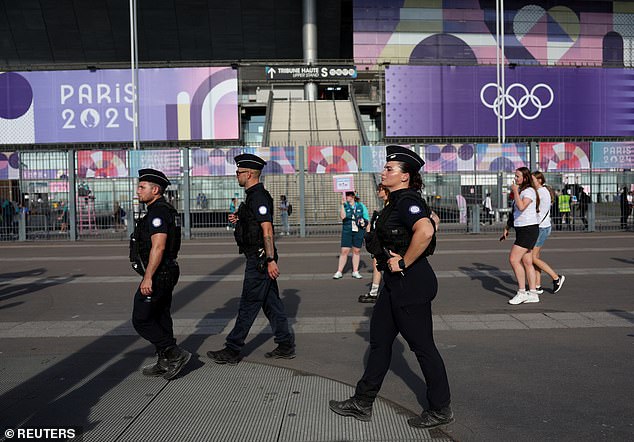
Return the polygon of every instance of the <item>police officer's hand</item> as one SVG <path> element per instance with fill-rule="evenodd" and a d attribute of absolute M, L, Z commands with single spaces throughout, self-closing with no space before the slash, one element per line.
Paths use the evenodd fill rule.
<path fill-rule="evenodd" d="M 238 218 L 236 214 L 233 213 L 228 215 L 228 219 L 230 223 L 235 224 L 238 220 Z"/>
<path fill-rule="evenodd" d="M 277 263 L 274 261 L 272 261 L 268 263 L 267 268 L 269 277 L 274 280 L 278 278 L 280 274 L 280 272 Z"/>
<path fill-rule="evenodd" d="M 140 288 L 141 294 L 145 296 L 151 296 L 152 294 L 152 279 L 150 278 L 146 278 L 144 277 L 141 283 Z"/>
<path fill-rule="evenodd" d="M 404 271 L 400 267 L 398 263 L 402 258 L 403 257 L 391 251 L 389 251 L 390 255 L 391 255 L 387 262 L 387 266 L 389 271 L 393 273 L 400 272 Z"/>

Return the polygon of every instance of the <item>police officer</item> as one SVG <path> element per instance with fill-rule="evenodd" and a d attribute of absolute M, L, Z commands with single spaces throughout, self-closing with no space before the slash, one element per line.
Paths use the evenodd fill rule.
<path fill-rule="evenodd" d="M 264 355 L 268 358 L 276 358 L 291 359 L 295 357 L 294 336 L 291 334 L 276 280 L 280 273 L 277 263 L 278 257 L 274 243 L 273 218 L 273 199 L 260 181 L 261 172 L 266 162 L 257 156 L 250 154 L 243 154 L 235 157 L 237 167 L 236 174 L 239 185 L 246 189 L 246 200 L 239 207 L 237 213 L 229 215 L 229 221 L 235 225 L 234 235 L 240 252 L 246 256 L 245 278 L 235 326 L 227 337 L 225 347 L 218 351 L 208 351 L 207 354 L 215 363 L 235 365 L 241 360 L 240 352 L 250 329 L 261 308 L 269 321 L 274 335 L 274 340 L 278 347 Z"/>
<path fill-rule="evenodd" d="M 159 357 L 156 363 L 143 368 L 142 373 L 147 376 L 163 377 L 168 380 L 174 378 L 190 359 L 191 353 L 177 346 L 174 336 L 171 314 L 172 293 L 180 274 L 176 260 L 180 245 L 180 229 L 177 211 L 165 199 L 163 194 L 170 182 L 162 172 L 152 169 L 141 169 L 139 173 L 139 180 L 137 191 L 139 202 L 146 204 L 147 214 L 136 221 L 135 229 L 130 242 L 130 258 L 133 267 L 143 278 L 134 298 L 132 321 L 135 329 L 139 335 L 153 344 Z"/>
<path fill-rule="evenodd" d="M 330 401 L 330 409 L 338 414 L 366 421 L 371 420 L 373 403 L 379 391 L 390 364 L 393 342 L 399 332 L 414 352 L 422 370 L 427 386 L 427 399 L 430 407 L 420 415 L 408 420 L 409 425 L 420 428 L 432 428 L 453 422 L 453 413 L 450 406 L 450 392 L 444 363 L 434 343 L 432 322 L 431 303 L 437 292 L 437 279 L 426 257 L 433 252 L 435 245 L 435 224 L 430 218 L 431 212 L 420 194 L 422 179 L 419 172 L 424 162 L 417 154 L 401 146 L 389 145 L 387 149 L 386 164 L 381 176 L 383 185 L 390 191 L 389 203 L 380 214 L 376 224 L 376 237 L 367 242 L 368 249 L 377 259 L 377 268 L 384 269 L 384 287 L 376 302 L 370 324 L 370 349 L 366 369 L 361 379 L 357 384 L 354 396 L 345 401 Z"/>

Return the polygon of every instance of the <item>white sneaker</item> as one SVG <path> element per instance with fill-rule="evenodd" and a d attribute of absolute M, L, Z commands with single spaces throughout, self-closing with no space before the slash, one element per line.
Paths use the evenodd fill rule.
<path fill-rule="evenodd" d="M 538 290 L 533 291 L 529 290 L 528 292 L 528 296 L 524 303 L 538 303 L 540 302 Z"/>
<path fill-rule="evenodd" d="M 529 296 L 528 292 L 524 290 L 518 290 L 516 294 L 513 298 L 508 301 L 509 304 L 513 305 L 517 305 L 526 302 Z"/>
<path fill-rule="evenodd" d="M 333 276 L 333 279 L 341 279 L 343 276 L 342 272 L 337 271 Z"/>
<path fill-rule="evenodd" d="M 352 273 L 352 277 L 356 279 L 361 279 L 364 277 L 357 271 Z"/>
<path fill-rule="evenodd" d="M 544 291 L 541 286 L 537 286 L 535 292 L 539 295 L 543 294 Z"/>

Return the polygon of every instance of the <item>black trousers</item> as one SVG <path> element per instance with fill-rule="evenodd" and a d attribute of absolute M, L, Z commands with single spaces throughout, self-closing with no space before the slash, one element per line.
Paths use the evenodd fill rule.
<path fill-rule="evenodd" d="M 423 373 L 427 387 L 426 396 L 431 409 L 438 409 L 450 404 L 450 391 L 446 371 L 443 360 L 435 345 L 433 337 L 433 329 L 431 307 L 431 301 L 435 296 L 437 285 L 436 278 L 426 259 L 422 259 L 409 269 L 404 278 L 398 274 L 385 274 L 385 285 L 376 302 L 370 324 L 370 350 L 365 372 L 356 387 L 355 396 L 364 401 L 373 402 L 378 394 L 391 362 L 393 342 L 399 333 L 404 337 L 410 348 L 415 354 Z M 415 298 L 420 302 L 414 303 Z"/>
<path fill-rule="evenodd" d="M 134 298 L 133 307 L 132 322 L 135 329 L 139 335 L 154 345 L 158 352 L 176 344 L 173 332 L 173 324 L 171 314 L 171 307 L 173 290 L 178 280 L 179 274 L 179 268 L 176 266 L 169 269 L 161 269 L 153 276 L 152 287 L 153 292 L 151 297 L 142 295 L 139 288 L 136 292 Z"/>
<path fill-rule="evenodd" d="M 245 275 L 236 323 L 226 340 L 226 346 L 239 351 L 243 346 L 250 329 L 260 310 L 262 309 L 271 326 L 275 343 L 290 347 L 294 347 L 294 337 L 290 330 L 284 306 L 279 296 L 278 282 L 269 278 L 268 274 L 260 273 L 257 269 L 257 256 L 247 256 Z"/>

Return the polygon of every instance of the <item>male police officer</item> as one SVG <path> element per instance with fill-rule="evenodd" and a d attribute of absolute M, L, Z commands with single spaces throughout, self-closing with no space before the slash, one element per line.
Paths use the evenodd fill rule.
<path fill-rule="evenodd" d="M 151 169 L 141 169 L 139 173 L 139 180 L 137 191 L 139 202 L 146 204 L 147 214 L 137 220 L 130 244 L 130 257 L 133 267 L 143 278 L 134 298 L 132 322 L 139 335 L 153 344 L 156 348 L 158 359 L 156 363 L 143 368 L 142 373 L 147 376 L 163 377 L 168 380 L 176 376 L 190 359 L 191 354 L 177 346 L 173 333 L 173 326 L 170 312 L 173 290 L 179 278 L 179 268 L 176 260 L 180 245 L 180 229 L 177 211 L 164 199 L 163 194 L 170 182 L 162 172 Z"/>
<path fill-rule="evenodd" d="M 218 351 L 208 351 L 207 355 L 217 363 L 235 365 L 241 360 L 240 351 L 251 327 L 261 307 L 269 321 L 275 337 L 274 340 L 278 345 L 273 351 L 266 353 L 264 357 L 291 359 L 295 357 L 294 336 L 291 334 L 276 280 L 280 273 L 277 265 L 278 255 L 274 244 L 273 219 L 273 198 L 259 181 L 261 172 L 266 162 L 253 154 L 243 154 L 235 157 L 237 168 L 236 174 L 239 185 L 246 189 L 246 201 L 240 205 L 236 214 L 229 214 L 229 221 L 236 226 L 234 234 L 240 253 L 244 253 L 247 259 L 243 287 L 236 324 L 226 340 L 225 348 Z"/>

